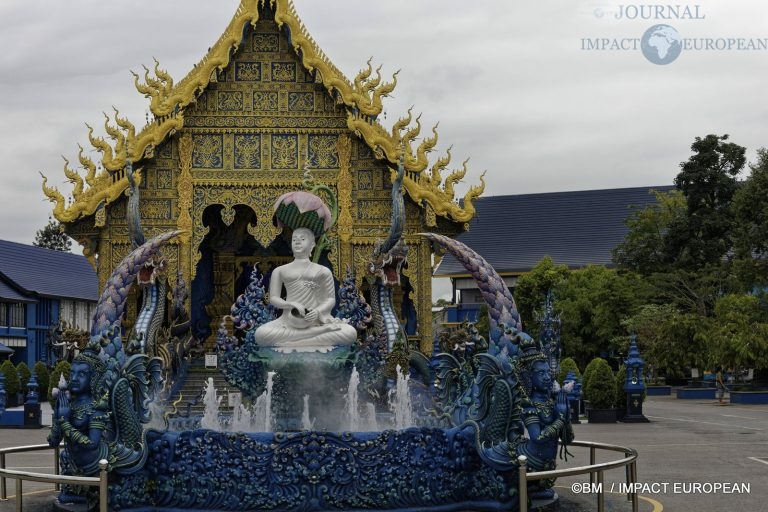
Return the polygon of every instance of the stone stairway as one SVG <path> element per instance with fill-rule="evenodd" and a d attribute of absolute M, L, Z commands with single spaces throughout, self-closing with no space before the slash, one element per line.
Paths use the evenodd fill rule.
<path fill-rule="evenodd" d="M 220 404 L 219 411 L 224 414 L 231 413 L 232 409 L 228 402 L 228 395 L 230 386 L 224 377 L 218 369 L 209 369 L 200 364 L 193 363 L 188 372 L 183 387 L 172 398 L 168 403 L 173 403 L 181 397 L 181 402 L 176 406 L 178 411 L 177 415 L 186 416 L 203 416 L 205 407 L 203 397 L 208 379 L 213 378 L 217 396 L 224 396 Z"/>

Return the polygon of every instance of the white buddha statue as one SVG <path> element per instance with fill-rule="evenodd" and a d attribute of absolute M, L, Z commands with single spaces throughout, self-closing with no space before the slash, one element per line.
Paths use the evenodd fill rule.
<path fill-rule="evenodd" d="M 310 352 L 315 351 L 326 352 L 338 346 L 350 346 L 356 341 L 357 333 L 355 328 L 341 320 L 331 316 L 331 312 L 336 303 L 334 284 L 332 273 L 327 267 L 310 261 L 310 257 L 315 244 L 315 235 L 311 229 L 300 227 L 293 231 L 291 244 L 294 260 L 273 270 L 270 280 L 269 293 L 269 302 L 283 312 L 280 317 L 258 327 L 255 334 L 256 341 L 259 346 L 268 347 L 281 352 Z M 286 291 L 286 298 L 282 298 L 283 286 Z"/>

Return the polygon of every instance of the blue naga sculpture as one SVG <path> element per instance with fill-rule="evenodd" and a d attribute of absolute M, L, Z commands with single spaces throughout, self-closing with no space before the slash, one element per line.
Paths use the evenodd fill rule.
<path fill-rule="evenodd" d="M 179 232 L 170 232 L 152 239 L 130 253 L 113 272 L 98 302 L 88 344 L 73 360 L 68 386 L 64 382 L 55 390 L 56 400 L 53 410 L 53 422 L 48 441 L 54 447 L 63 441 L 65 448 L 60 456 L 63 474 L 92 476 L 97 474 L 101 459 L 108 461 L 108 470 L 118 474 L 130 474 L 142 469 L 148 453 L 143 424 L 150 420 L 148 404 L 161 384 L 162 361 L 143 353 L 127 354 L 123 347 L 121 321 L 128 292 L 137 275 L 163 243 L 176 236 Z M 58 499 L 60 503 L 75 503 L 89 501 L 86 489 L 64 485 Z"/>
<path fill-rule="evenodd" d="M 559 444 L 565 448 L 573 439 L 567 396 L 568 389 L 555 388 L 553 366 L 559 364 L 559 338 L 549 332 L 538 341 L 523 332 L 513 297 L 500 277 L 484 258 L 460 242 L 440 235 L 429 233 L 423 236 L 442 245 L 457 258 L 474 277 L 488 305 L 491 329 L 487 351 L 466 358 L 466 347 L 457 356 L 456 351 L 439 353 L 434 356 L 437 382 L 439 412 L 455 426 L 472 425 L 475 431 L 477 453 L 487 465 L 501 472 L 517 468 L 519 455 L 525 455 L 532 470 L 554 469 Z M 542 481 L 531 486 L 537 497 L 551 497 L 553 481 Z M 470 331 L 464 338 L 464 345 L 477 346 L 478 335 Z"/>

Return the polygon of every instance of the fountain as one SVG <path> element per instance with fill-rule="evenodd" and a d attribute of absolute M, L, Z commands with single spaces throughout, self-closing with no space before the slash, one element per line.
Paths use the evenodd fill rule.
<path fill-rule="evenodd" d="M 159 386 L 159 360 L 142 353 L 128 354 L 122 345 L 119 323 L 132 276 L 173 233 L 154 238 L 131 253 L 110 278 L 97 310 L 90 343 L 75 361 L 70 386 L 72 397 L 89 416 L 69 422 L 68 393 L 59 393 L 50 443 L 65 441 L 61 466 L 71 474 L 88 474 L 101 457 L 110 459 L 110 510 L 145 512 L 163 510 L 378 510 L 393 511 L 514 510 L 517 506 L 518 456 L 525 453 L 533 470 L 554 468 L 558 443 L 567 444 L 572 438 L 564 391 L 554 392 L 550 374 L 553 351 L 522 331 L 514 301 L 502 280 L 474 250 L 434 233 L 424 235 L 453 253 L 476 279 L 489 307 L 491 331 L 487 340 L 469 326 L 454 333 L 462 350 L 435 354 L 431 360 L 408 350 L 396 326 L 349 341 L 351 322 L 329 316 L 336 297 L 318 298 L 313 294 L 328 293 L 329 273 L 308 260 L 309 235 L 301 227 L 323 228 L 321 207 L 307 209 L 307 197 L 292 195 L 283 218 L 293 221 L 295 261 L 280 274 L 278 284 L 288 283 L 288 298 L 281 298 L 279 287 L 271 285 L 270 300 L 256 281 L 232 308 L 233 324 L 245 333 L 242 342 L 220 332 L 220 360 L 229 384 L 238 388 L 252 407 L 237 403 L 225 433 L 218 410 L 221 400 L 210 378 L 205 387 L 205 412 L 199 429 L 177 432 L 139 427 L 149 421 L 148 397 Z M 385 413 L 380 397 L 390 398 L 391 429 L 379 430 L 377 417 Z M 392 262 L 385 254 L 398 246 L 390 241 L 374 251 L 384 266 Z M 62 503 L 87 497 L 87 493 L 65 488 L 59 497 Z M 103 394 L 111 393 L 113 410 L 105 415 Z M 530 491 L 551 496 L 551 482 Z M 117 438 L 94 434 L 97 428 L 120 433 Z M 276 322 L 273 308 L 293 318 Z M 374 290 L 372 294 L 391 302 L 391 295 Z M 419 401 L 413 402 L 412 390 L 419 389 Z M 343 307 L 344 311 L 365 311 L 359 307 Z M 379 303 L 375 309 L 391 308 L 391 304 Z M 387 286 L 383 280 L 375 280 L 375 287 Z M 269 341 L 260 346 L 259 332 Z"/>
<path fill-rule="evenodd" d="M 409 381 L 409 376 L 404 374 L 401 367 L 397 364 L 396 369 L 397 380 L 396 385 L 389 393 L 390 408 L 394 417 L 394 429 L 401 429 L 409 427 L 413 425 L 413 421 L 412 408 L 408 383 Z"/>
<path fill-rule="evenodd" d="M 359 431 L 359 420 L 358 387 L 360 382 L 359 373 L 356 367 L 353 367 L 348 386 L 347 393 L 345 396 L 346 404 L 345 412 L 348 425 L 348 431 Z"/>
<path fill-rule="evenodd" d="M 223 396 L 217 396 L 217 391 L 214 386 L 214 382 L 213 378 L 208 378 L 204 391 L 204 414 L 200 424 L 202 428 L 220 431 L 222 428 L 222 424 L 219 418 L 219 409 Z"/>

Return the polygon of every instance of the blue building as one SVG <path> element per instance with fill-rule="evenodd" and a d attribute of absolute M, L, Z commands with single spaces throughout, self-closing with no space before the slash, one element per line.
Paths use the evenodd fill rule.
<path fill-rule="evenodd" d="M 98 282 L 96 273 L 86 259 L 80 255 L 0 240 L 0 345 L 0 358 L 4 359 L 9 356 L 14 364 L 24 362 L 31 368 L 39 359 L 50 364 L 55 359 L 49 343 L 49 333 L 51 326 L 63 319 L 70 326 L 88 330 L 98 297 Z"/>
<path fill-rule="evenodd" d="M 622 242 L 628 231 L 626 220 L 635 211 L 656 202 L 654 191 L 667 192 L 675 188 L 671 186 L 661 186 L 546 193 L 481 197 L 474 204 L 477 212 L 468 230 L 456 238 L 483 256 L 513 290 L 518 277 L 532 269 L 544 256 L 550 256 L 554 263 L 576 269 L 592 264 L 612 266 L 612 250 Z M 454 304 L 443 312 L 442 323 L 449 326 L 468 320 L 474 321 L 484 302 L 474 280 L 452 255 L 446 254 L 439 264 L 434 274 L 434 278 L 447 278 L 451 280 Z"/>

